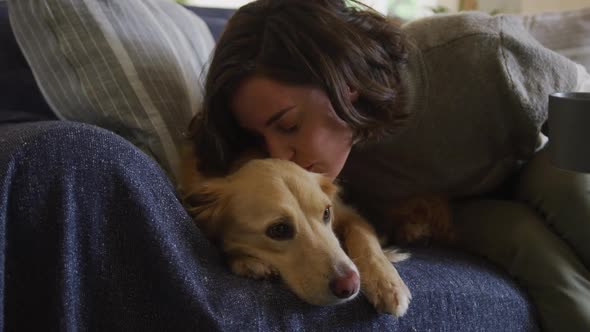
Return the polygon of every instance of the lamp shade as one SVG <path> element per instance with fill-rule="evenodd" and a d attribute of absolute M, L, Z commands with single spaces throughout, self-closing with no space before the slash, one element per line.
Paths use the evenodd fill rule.
<path fill-rule="evenodd" d="M 590 93 L 572 92 L 567 92 L 563 93 L 554 93 L 549 96 L 548 118 L 549 136 L 549 152 L 556 166 L 568 170 L 580 172 L 590 173 Z"/>

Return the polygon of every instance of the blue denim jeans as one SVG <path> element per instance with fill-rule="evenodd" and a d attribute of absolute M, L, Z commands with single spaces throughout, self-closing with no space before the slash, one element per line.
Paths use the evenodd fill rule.
<path fill-rule="evenodd" d="M 405 331 L 530 331 L 536 328 L 534 312 L 526 296 L 510 279 L 488 264 L 465 254 L 433 249 L 412 249 L 413 258 L 396 265 L 414 296 L 407 314 L 400 319 L 377 313 L 362 295 L 344 305 L 325 307 L 312 306 L 301 301 L 279 282 L 251 280 L 232 275 L 219 252 L 199 231 L 178 201 L 174 188 L 157 164 L 143 153 L 113 133 L 92 126 L 66 122 L 49 121 L 18 124 L 0 125 L 0 266 L 0 329 L 26 331 L 46 330 L 169 331 L 221 330 L 230 331 L 392 330 Z"/>

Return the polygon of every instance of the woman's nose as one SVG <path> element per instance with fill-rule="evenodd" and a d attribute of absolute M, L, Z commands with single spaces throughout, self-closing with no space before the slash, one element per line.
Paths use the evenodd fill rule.
<path fill-rule="evenodd" d="M 295 149 L 286 142 L 273 140 L 271 139 L 266 139 L 266 144 L 268 153 L 272 159 L 273 158 L 288 160 L 293 160 L 295 153 Z"/>

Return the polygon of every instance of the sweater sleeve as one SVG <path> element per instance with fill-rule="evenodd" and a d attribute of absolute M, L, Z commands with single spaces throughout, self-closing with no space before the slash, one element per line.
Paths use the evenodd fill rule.
<path fill-rule="evenodd" d="M 574 91 L 577 92 L 590 92 L 590 75 L 586 69 L 586 68 L 579 64 L 577 64 L 578 74 L 577 82 L 576 87 Z"/>
<path fill-rule="evenodd" d="M 515 141 L 520 142 L 522 149 L 527 151 L 521 151 L 524 155 L 529 155 L 531 146 L 538 148 L 542 143 L 540 139 L 540 128 L 547 118 L 548 97 L 550 93 L 576 90 L 578 75 L 576 63 L 561 55 L 545 47 L 532 37 L 524 26 L 520 17 L 511 15 L 501 15 L 500 20 L 500 53 L 503 73 L 506 77 L 508 83 L 507 88 L 516 112 L 513 113 L 513 121 L 521 128 L 518 132 L 521 137 Z"/>

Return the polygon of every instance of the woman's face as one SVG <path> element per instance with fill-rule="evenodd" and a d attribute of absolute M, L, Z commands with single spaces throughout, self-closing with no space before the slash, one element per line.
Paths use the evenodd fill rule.
<path fill-rule="evenodd" d="M 289 85 L 266 78 L 260 77 L 252 77 L 245 80 L 239 87 L 232 101 L 232 111 L 236 117 L 240 126 L 263 139 L 267 151 L 272 158 L 276 158 L 289 160 L 310 171 L 323 174 L 334 180 L 342 169 L 351 150 L 353 133 L 348 124 L 338 117 L 334 110 L 330 100 L 324 91 L 318 88 L 303 86 Z M 355 92 L 350 92 L 351 101 L 358 97 Z"/>

